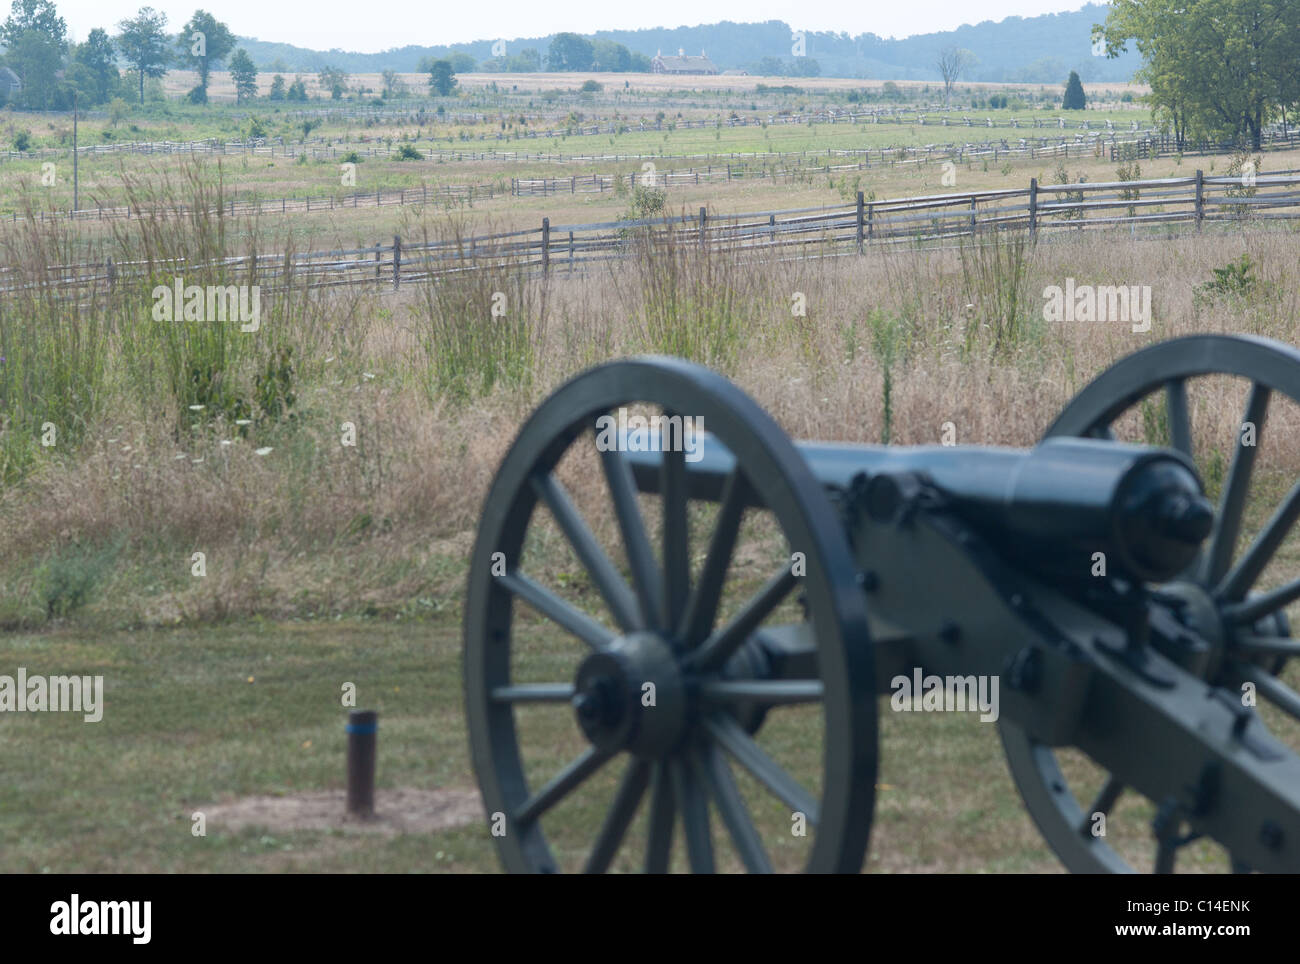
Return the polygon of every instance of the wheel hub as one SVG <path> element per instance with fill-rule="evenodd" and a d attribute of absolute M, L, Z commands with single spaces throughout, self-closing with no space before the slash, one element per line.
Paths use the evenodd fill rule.
<path fill-rule="evenodd" d="M 685 732 L 687 719 L 687 688 L 674 651 L 669 642 L 652 632 L 637 632 L 619 638 L 606 650 L 591 654 L 580 665 L 575 681 L 572 703 L 579 726 L 594 746 L 608 752 L 624 750 L 643 757 L 660 757 L 672 750 Z"/>

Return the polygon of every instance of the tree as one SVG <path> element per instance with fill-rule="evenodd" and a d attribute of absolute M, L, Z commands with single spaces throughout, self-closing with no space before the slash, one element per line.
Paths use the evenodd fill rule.
<path fill-rule="evenodd" d="M 123 57 L 134 66 L 139 78 L 139 90 L 140 104 L 144 103 L 144 81 L 146 77 L 160 77 L 164 75 L 169 58 L 168 38 L 165 31 L 167 20 L 166 14 L 149 7 L 142 7 L 135 18 L 123 20 L 117 25 L 120 32 L 116 44 Z"/>
<path fill-rule="evenodd" d="M 61 85 L 58 76 L 67 47 L 65 23 L 49 0 L 13 0 L 10 17 L 0 27 L 0 39 L 7 47 L 6 62 L 23 80 L 20 102 L 27 106 L 42 109 L 60 106 L 61 99 L 66 99 L 66 88 Z"/>
<path fill-rule="evenodd" d="M 406 85 L 396 70 L 390 69 L 384 69 L 381 74 L 384 87 L 384 95 L 387 97 L 397 97 L 404 96 L 407 91 Z"/>
<path fill-rule="evenodd" d="M 237 103 L 242 103 L 246 100 L 250 100 L 256 97 L 258 71 L 252 60 L 243 48 L 238 48 L 231 56 L 229 66 L 230 72 L 235 85 Z"/>
<path fill-rule="evenodd" d="M 449 96 L 457 84 L 452 65 L 448 60 L 436 60 L 431 64 L 429 85 L 431 89 L 441 96 Z"/>
<path fill-rule="evenodd" d="M 547 70 L 555 72 L 563 71 L 578 72 L 591 70 L 594 60 L 594 48 L 591 42 L 576 33 L 558 33 L 553 39 L 548 49 L 547 60 Z"/>
<path fill-rule="evenodd" d="M 273 76 L 268 96 L 270 101 L 284 101 L 286 98 L 286 84 L 283 76 L 277 73 Z"/>
<path fill-rule="evenodd" d="M 57 14 L 57 10 L 52 0 L 13 0 L 10 16 L 0 28 L 0 40 L 6 47 L 11 48 L 16 45 L 23 34 L 29 31 L 35 31 L 44 35 L 52 41 L 61 53 L 66 49 L 66 22 Z"/>
<path fill-rule="evenodd" d="M 508 61 L 507 69 L 513 72 L 537 72 L 541 70 L 542 62 L 540 52 L 535 48 L 528 47 L 523 49 Z"/>
<path fill-rule="evenodd" d="M 67 72 L 68 77 L 86 105 L 104 104 L 111 99 L 119 81 L 119 71 L 115 62 L 115 54 L 111 40 L 103 29 L 97 28 L 90 31 L 85 42 L 74 47 L 71 62 Z"/>
<path fill-rule="evenodd" d="M 593 60 L 592 69 L 597 71 L 624 72 L 630 70 L 631 54 L 627 47 L 622 44 L 610 40 L 598 39 L 593 42 Z"/>
<path fill-rule="evenodd" d="M 762 76 L 784 76 L 785 72 L 785 67 L 780 58 L 769 56 L 765 56 L 758 61 L 755 69 L 758 74 Z"/>
<path fill-rule="evenodd" d="M 198 72 L 201 95 L 193 94 L 191 98 L 205 103 L 211 68 L 221 64 L 234 47 L 235 37 L 228 27 L 203 10 L 196 10 L 177 38 L 178 62 Z"/>
<path fill-rule="evenodd" d="M 1071 71 L 1066 84 L 1062 105 L 1063 110 L 1083 110 L 1086 106 L 1086 97 L 1079 77 L 1076 71 Z"/>
<path fill-rule="evenodd" d="M 474 72 L 477 66 L 476 60 L 470 55 L 461 51 L 451 51 L 445 59 L 452 65 L 453 73 L 467 73 Z"/>
<path fill-rule="evenodd" d="M 318 73 L 318 81 L 321 89 L 330 91 L 332 99 L 339 100 L 346 91 L 346 87 L 349 77 L 348 73 L 340 68 L 326 65 Z"/>
<path fill-rule="evenodd" d="M 815 77 L 820 76 L 821 70 L 819 62 L 815 59 L 805 56 L 801 56 L 793 59 L 792 72 L 794 76 L 805 77 Z"/>
<path fill-rule="evenodd" d="M 1300 4 L 1294 0 L 1114 0 L 1104 25 L 1093 26 L 1093 38 L 1104 40 L 1107 57 L 1119 56 L 1131 39 L 1146 61 L 1135 78 L 1151 86 L 1150 100 L 1158 116 L 1173 127 L 1179 142 L 1187 134 L 1212 137 L 1248 138 L 1253 148 L 1260 148 L 1263 129 L 1276 112 L 1300 99 L 1300 74 L 1294 66 L 1300 58 Z"/>
<path fill-rule="evenodd" d="M 58 43 L 51 36 L 36 29 L 28 29 L 19 34 L 7 49 L 6 60 L 22 79 L 23 87 L 19 96 L 21 104 L 36 109 L 52 109 L 60 106 L 61 87 L 58 75 L 62 64 L 61 52 Z"/>
<path fill-rule="evenodd" d="M 308 100 L 305 82 L 301 76 L 297 76 L 294 81 L 290 84 L 286 93 L 286 97 L 287 101 L 304 102 Z"/>
<path fill-rule="evenodd" d="M 940 51 L 936 64 L 944 84 L 945 100 L 946 106 L 950 106 L 951 92 L 956 82 L 964 72 L 972 67 L 975 61 L 974 55 L 968 50 L 949 45 Z"/>

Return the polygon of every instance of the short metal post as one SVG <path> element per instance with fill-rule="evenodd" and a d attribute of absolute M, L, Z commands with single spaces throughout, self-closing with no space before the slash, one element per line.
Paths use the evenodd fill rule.
<path fill-rule="evenodd" d="M 351 710 L 346 728 L 348 737 L 347 758 L 347 810 L 349 814 L 363 818 L 374 817 L 374 786 L 377 734 L 377 710 Z"/>

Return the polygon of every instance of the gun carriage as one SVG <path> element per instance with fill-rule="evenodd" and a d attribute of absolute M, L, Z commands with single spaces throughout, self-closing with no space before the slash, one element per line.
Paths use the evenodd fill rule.
<path fill-rule="evenodd" d="M 473 761 L 503 864 L 512 871 L 639 869 L 858 871 L 866 856 L 877 790 L 878 698 L 911 672 L 1000 680 L 999 734 L 1011 776 L 1043 838 L 1069 871 L 1111 872 L 1171 870 L 1186 846 L 1211 842 L 1232 870 L 1300 870 L 1300 757 L 1278 734 L 1300 716 L 1300 697 L 1281 679 L 1297 651 L 1284 610 L 1300 593 L 1295 573 L 1267 592 L 1258 588 L 1300 514 L 1300 483 L 1286 492 L 1269 517 L 1251 491 L 1271 400 L 1300 401 L 1300 351 L 1259 337 L 1199 335 L 1156 344 L 1121 360 L 1078 393 L 1030 450 L 965 446 L 892 447 L 792 441 L 758 405 L 721 375 L 677 359 L 639 358 L 603 364 L 560 386 L 524 423 L 487 494 L 471 565 L 464 618 L 464 683 Z M 1216 500 L 1208 498 L 1193 456 L 1198 392 L 1226 376 L 1243 383 L 1246 404 Z M 559 464 L 579 449 L 600 489 L 617 550 L 611 554 L 561 482 Z M 647 428 L 608 432 L 610 414 L 630 407 L 664 416 L 699 419 L 705 431 L 689 445 L 657 444 Z M 724 591 L 754 525 L 777 543 L 776 563 L 732 599 Z M 585 576 L 557 589 L 529 574 L 529 546 L 562 540 Z M 1156 417 L 1168 445 L 1133 444 L 1117 437 L 1139 407 Z M 1144 821 L 1142 846 L 1122 846 L 1114 827 L 1124 799 Z M 795 714 L 816 738 L 763 742 L 782 714 Z M 534 648 L 541 626 L 570 646 L 545 656 Z M 533 531 L 545 513 L 553 520 L 550 542 Z M 788 839 L 801 817 L 808 826 L 796 852 Z M 524 746 L 535 732 L 543 748 L 534 760 Z M 1087 779 L 1068 761 L 1090 760 Z"/>

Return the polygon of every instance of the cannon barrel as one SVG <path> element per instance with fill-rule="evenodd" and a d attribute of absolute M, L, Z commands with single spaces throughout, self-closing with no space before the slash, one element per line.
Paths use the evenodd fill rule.
<path fill-rule="evenodd" d="M 1141 580 L 1166 581 L 1184 571 L 1213 527 L 1214 513 L 1191 461 L 1174 450 L 1091 439 L 1051 438 L 1028 450 L 964 446 L 897 447 L 815 442 L 796 443 L 815 478 L 827 488 L 845 494 L 856 488 L 864 497 L 867 511 L 890 513 L 921 485 L 932 485 L 948 507 L 1010 559 L 1062 577 L 1083 577 L 1092 572 L 1102 552 L 1107 571 Z M 735 456 L 714 436 L 702 435 L 685 440 L 687 479 L 692 498 L 718 501 L 735 464 Z M 641 491 L 658 492 L 661 460 L 658 438 L 646 429 L 625 432 L 619 440 Z"/>

